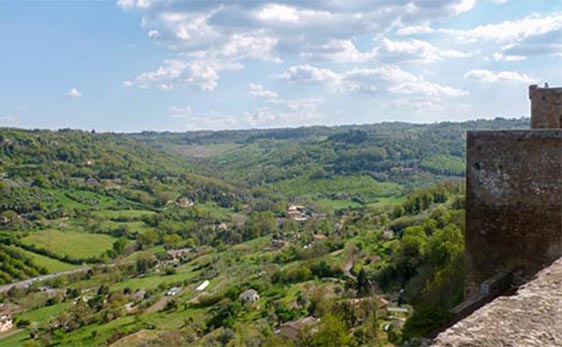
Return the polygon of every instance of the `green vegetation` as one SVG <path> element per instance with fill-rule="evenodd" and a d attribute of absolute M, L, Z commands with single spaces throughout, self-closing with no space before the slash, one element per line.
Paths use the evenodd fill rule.
<path fill-rule="evenodd" d="M 448 311 L 462 300 L 464 213 L 464 134 L 465 130 L 526 127 L 525 120 L 500 120 L 420 125 L 393 123 L 360 126 L 184 133 L 97 134 L 71 130 L 49 131 L 0 130 L 0 284 L 76 268 L 86 262 L 90 270 L 62 276 L 0 293 L 1 302 L 18 308 L 14 323 L 22 331 L 0 335 L 0 345 L 33 346 L 111 345 L 182 346 L 304 345 L 373 346 L 400 345 L 409 339 L 429 333 L 448 319 Z M 297 336 L 289 337 L 274 333 L 292 320 L 303 324 Z M 250 288 L 259 293 L 258 302 L 244 302 L 240 296 Z M 195 289 L 208 281 L 203 290 Z"/>
<path fill-rule="evenodd" d="M 112 236 L 71 231 L 63 231 L 51 229 L 31 232 L 28 236 L 21 239 L 21 242 L 25 245 L 31 246 L 36 249 L 46 250 L 50 253 L 53 253 L 71 259 L 85 259 L 99 256 L 111 248 L 115 240 Z"/>
<path fill-rule="evenodd" d="M 72 264 L 66 263 L 46 256 L 22 249 L 23 253 L 27 256 L 31 258 L 32 262 L 35 264 L 39 264 L 47 270 L 47 273 L 54 273 L 63 271 L 70 270 L 77 268 L 77 266 Z"/>

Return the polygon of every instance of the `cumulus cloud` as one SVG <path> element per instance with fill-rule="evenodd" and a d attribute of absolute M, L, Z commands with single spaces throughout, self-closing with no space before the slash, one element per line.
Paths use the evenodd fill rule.
<path fill-rule="evenodd" d="M 531 77 L 526 74 L 513 71 L 493 71 L 480 69 L 476 69 L 465 73 L 464 77 L 469 79 L 473 79 L 480 82 L 489 84 L 494 83 L 518 83 L 529 84 L 537 81 L 536 79 Z"/>
<path fill-rule="evenodd" d="M 254 83 L 250 83 L 248 86 L 249 91 L 249 95 L 268 99 L 275 99 L 279 96 L 277 92 L 270 90 L 266 89 L 263 85 Z"/>
<path fill-rule="evenodd" d="M 459 44 L 477 44 L 483 42 L 492 42 L 499 45 L 499 51 L 495 53 L 495 60 L 509 61 L 524 60 L 527 56 L 544 54 L 551 55 L 559 55 L 562 51 L 562 12 L 550 14 L 533 14 L 521 19 L 504 21 L 499 23 L 480 25 L 470 29 L 464 30 L 444 28 L 434 29 L 427 24 L 412 26 L 403 26 L 395 31 L 399 35 L 434 34 L 452 35 Z"/>
<path fill-rule="evenodd" d="M 283 73 L 279 78 L 296 83 L 309 83 L 323 84 L 338 92 L 364 92 L 371 93 L 383 89 L 393 94 L 423 95 L 427 96 L 446 97 L 459 97 L 467 95 L 466 91 L 456 88 L 428 81 L 422 76 L 418 76 L 406 71 L 395 65 L 387 65 L 375 68 L 357 68 L 341 73 L 337 73 L 328 69 L 315 67 L 310 65 L 302 65 L 298 66 L 292 66 Z"/>
<path fill-rule="evenodd" d="M 459 30 L 451 32 L 458 35 L 461 41 L 474 42 L 478 40 L 487 40 L 494 41 L 505 44 L 513 43 L 530 37 L 544 34 L 562 29 L 562 13 L 547 15 L 531 15 L 522 19 L 510 21 L 505 21 L 500 23 L 481 25 L 465 31 Z"/>
<path fill-rule="evenodd" d="M 405 25 L 414 25 L 469 11 L 474 7 L 475 0 L 410 1 L 406 0 L 352 0 L 344 2 L 312 0 L 304 2 L 295 0 L 282 0 L 274 2 L 234 1 L 219 3 L 212 1 L 189 2 L 177 0 L 156 1 L 144 0 L 118 0 L 116 5 L 125 11 L 139 11 L 142 15 L 142 23 L 150 38 L 181 57 L 174 58 L 186 65 L 203 68 L 194 61 L 212 61 L 214 65 L 203 72 L 203 80 L 194 77 L 190 79 L 206 90 L 215 90 L 221 71 L 231 69 L 220 66 L 235 66 L 243 69 L 247 60 L 258 60 L 281 63 L 283 54 L 293 55 L 312 60 L 322 60 L 339 63 L 365 63 L 374 56 L 373 48 L 361 52 L 353 42 L 353 37 L 383 32 L 397 21 Z M 152 80 L 161 69 L 167 69 L 168 62 L 156 70 L 142 74 L 130 82 L 145 86 L 151 85 L 141 82 L 145 79 Z M 175 84 L 169 82 L 155 83 L 162 89 L 169 89 Z"/>
<path fill-rule="evenodd" d="M 238 113 L 225 113 L 213 111 L 199 114 L 194 112 L 190 107 L 170 108 L 170 116 L 176 118 L 184 120 L 185 130 L 206 130 L 259 128 L 282 127 L 290 127 L 314 124 L 325 115 L 320 108 L 323 102 L 320 98 L 291 98 L 287 99 L 275 98 L 268 101 L 269 105 L 262 105 L 252 110 Z"/>
<path fill-rule="evenodd" d="M 150 87 L 155 87 L 164 90 L 172 90 L 178 86 L 190 84 L 196 85 L 202 90 L 208 91 L 213 90 L 218 86 L 219 71 L 226 70 L 240 69 L 242 65 L 234 63 L 223 63 L 210 61 L 196 60 L 192 61 L 176 60 L 165 60 L 164 65 L 153 71 L 145 72 L 139 75 L 134 80 L 123 82 L 127 86 L 136 86 L 142 89 L 146 89 Z"/>
<path fill-rule="evenodd" d="M 301 53 L 301 57 L 310 60 L 319 61 L 331 61 L 337 63 L 359 63 L 368 61 L 374 57 L 374 52 L 362 52 L 358 50 L 354 43 L 350 40 L 342 40 L 332 39 L 326 43 L 318 46 L 309 51 Z"/>
<path fill-rule="evenodd" d="M 67 92 L 67 96 L 68 96 L 72 98 L 78 98 L 82 96 L 82 93 L 76 88 L 72 88 Z"/>
<path fill-rule="evenodd" d="M 293 66 L 289 68 L 282 74 L 280 76 L 281 79 L 299 83 L 313 83 L 324 82 L 333 83 L 339 81 L 341 78 L 341 76 L 329 69 L 321 68 L 306 64 L 302 65 Z"/>
<path fill-rule="evenodd" d="M 418 40 L 417 39 L 400 41 L 394 41 L 383 37 L 379 40 L 380 44 L 376 51 L 378 58 L 384 61 L 394 61 L 409 60 L 429 63 L 451 58 L 465 58 L 471 56 L 472 54 L 463 52 L 456 50 L 444 50 L 437 47 L 426 41 Z"/>

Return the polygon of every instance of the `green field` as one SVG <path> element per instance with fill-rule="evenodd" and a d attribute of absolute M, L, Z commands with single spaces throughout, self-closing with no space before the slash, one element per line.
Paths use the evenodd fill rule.
<path fill-rule="evenodd" d="M 67 256 L 76 259 L 81 259 L 100 256 L 102 253 L 111 248 L 115 238 L 107 235 L 82 233 L 84 232 L 63 231 L 52 229 L 48 229 L 30 233 L 27 237 L 21 239 L 22 243 L 38 248 L 44 249 L 62 256 Z"/>
<path fill-rule="evenodd" d="M 199 203 L 194 206 L 196 206 L 201 208 L 207 211 L 212 217 L 213 218 L 221 220 L 230 220 L 232 213 L 232 209 L 229 209 L 218 206 L 215 202 L 207 202 L 205 203 Z"/>
<path fill-rule="evenodd" d="M 319 204 L 324 208 L 334 211 L 335 211 L 348 208 L 357 208 L 363 206 L 363 205 L 354 201 L 342 199 L 320 199 L 316 202 Z"/>
<path fill-rule="evenodd" d="M 277 182 L 269 186 L 274 190 L 281 192 L 289 196 L 323 195 L 347 193 L 352 195 L 359 194 L 369 199 L 374 199 L 378 197 L 384 197 L 400 195 L 402 189 L 399 184 L 390 182 L 380 182 L 368 176 L 336 176 L 331 178 L 319 179 L 312 179 L 303 176 L 293 179 Z"/>
<path fill-rule="evenodd" d="M 29 339 L 29 331 L 25 330 L 11 330 L 7 332 L 0 334 L 1 345 L 8 347 L 23 346 L 26 340 Z"/>
<path fill-rule="evenodd" d="M 68 264 L 52 258 L 22 249 L 21 249 L 25 254 L 32 258 L 33 261 L 36 265 L 44 267 L 48 270 L 48 273 L 54 273 L 74 269 L 78 267 L 77 265 Z"/>

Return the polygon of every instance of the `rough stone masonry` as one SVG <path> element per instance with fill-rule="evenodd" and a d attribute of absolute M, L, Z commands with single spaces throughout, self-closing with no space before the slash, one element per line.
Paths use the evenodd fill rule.
<path fill-rule="evenodd" d="M 485 289 L 483 283 L 501 273 L 509 273 L 522 284 L 538 271 L 562 256 L 562 88 L 540 88 L 532 85 L 528 90 L 531 103 L 531 129 L 510 131 L 476 131 L 467 133 L 467 172 L 466 233 L 465 237 L 467 265 L 466 299 L 482 296 Z"/>

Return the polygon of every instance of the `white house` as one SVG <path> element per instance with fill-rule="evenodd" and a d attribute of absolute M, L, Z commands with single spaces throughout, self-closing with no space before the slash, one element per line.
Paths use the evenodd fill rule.
<path fill-rule="evenodd" d="M 0 315 L 0 332 L 4 332 L 10 330 L 13 326 L 13 319 L 11 313 L 7 313 Z"/>
<path fill-rule="evenodd" d="M 243 303 L 253 304 L 259 301 L 260 297 L 257 291 L 253 289 L 251 289 L 244 291 L 240 296 L 240 297 Z"/>

